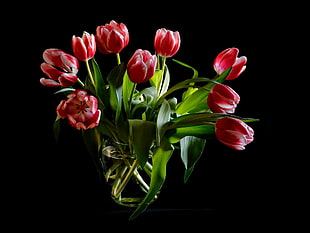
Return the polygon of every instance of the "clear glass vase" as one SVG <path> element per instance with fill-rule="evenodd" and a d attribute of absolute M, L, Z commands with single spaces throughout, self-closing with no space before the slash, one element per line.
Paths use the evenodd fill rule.
<path fill-rule="evenodd" d="M 101 155 L 100 160 L 102 167 L 105 180 L 111 187 L 111 196 L 114 201 L 119 204 L 124 206 L 133 207 L 137 207 L 144 198 L 149 189 L 149 185 L 151 177 L 152 169 L 151 159 L 152 155 L 152 150 L 149 151 L 149 159 L 143 168 L 139 167 L 135 154 L 131 153 L 131 149 L 129 144 L 125 144 L 117 142 L 108 139 L 105 140 L 101 151 Z M 153 201 L 157 198 L 157 194 L 153 199 Z"/>

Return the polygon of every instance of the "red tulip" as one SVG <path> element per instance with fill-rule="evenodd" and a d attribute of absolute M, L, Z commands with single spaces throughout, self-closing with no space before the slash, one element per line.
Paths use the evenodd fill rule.
<path fill-rule="evenodd" d="M 84 128 L 84 130 L 98 126 L 101 114 L 101 112 L 98 108 L 98 102 L 96 97 L 87 94 L 86 90 L 76 90 L 68 95 L 66 100 L 62 100 L 57 107 L 56 111 L 58 115 L 62 118 L 68 118 L 69 124 L 79 130 Z"/>
<path fill-rule="evenodd" d="M 96 51 L 96 47 L 95 36 L 92 34 L 87 33 L 89 32 L 84 32 L 82 38 L 80 37 L 73 36 L 72 39 L 72 47 L 74 55 L 80 60 L 82 61 L 86 61 L 94 57 Z"/>
<path fill-rule="evenodd" d="M 215 134 L 218 140 L 222 143 L 234 149 L 239 150 L 244 150 L 246 145 L 250 143 L 254 140 L 253 136 L 254 134 L 254 130 L 244 122 L 242 120 L 229 117 L 218 119 L 215 126 Z"/>
<path fill-rule="evenodd" d="M 209 94 L 207 99 L 207 103 L 211 111 L 215 113 L 225 113 L 230 114 L 234 113 L 238 103 L 239 103 L 240 99 L 239 95 L 230 87 L 226 85 L 222 84 L 216 84 L 211 90 Z"/>
<path fill-rule="evenodd" d="M 96 33 L 95 37 L 98 50 L 102 53 L 104 54 L 115 53 L 120 53 L 122 49 L 128 45 L 129 41 L 129 33 L 127 28 L 125 24 L 121 23 L 119 24 L 113 20 L 111 20 L 109 24 L 105 24 L 104 26 L 98 26 L 96 29 Z"/>
<path fill-rule="evenodd" d="M 171 57 L 176 54 L 180 47 L 180 35 L 178 31 L 173 32 L 173 31 L 165 29 L 166 28 L 161 28 L 156 31 L 155 39 L 154 40 L 154 44 L 155 50 L 157 54 L 163 57 Z"/>
<path fill-rule="evenodd" d="M 41 64 L 40 68 L 47 77 L 48 75 L 48 79 L 44 78 L 41 78 L 40 81 L 44 86 L 55 87 L 60 87 L 58 86 L 67 87 L 74 85 L 77 82 L 78 78 L 76 75 L 78 71 L 79 67 L 79 62 L 77 58 L 58 49 L 46 49 L 43 53 L 43 58 L 45 62 Z"/>
<path fill-rule="evenodd" d="M 131 81 L 135 83 L 142 83 L 148 81 L 154 75 L 156 66 L 157 64 L 157 59 L 156 55 L 152 55 L 149 51 L 145 50 L 137 49 L 133 55 L 130 59 L 127 65 L 127 69 L 128 75 Z"/>
<path fill-rule="evenodd" d="M 232 80 L 236 78 L 246 69 L 246 65 L 247 59 L 245 56 L 237 57 L 239 52 L 240 51 L 236 48 L 228 48 L 218 54 L 214 61 L 214 65 L 213 63 L 214 68 L 218 75 L 222 74 L 223 72 L 229 68 L 232 68 L 230 72 L 226 78 L 226 80 Z"/>

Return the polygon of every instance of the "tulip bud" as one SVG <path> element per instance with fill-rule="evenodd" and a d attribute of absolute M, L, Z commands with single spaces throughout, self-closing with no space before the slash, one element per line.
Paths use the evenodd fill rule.
<path fill-rule="evenodd" d="M 86 32 L 84 32 L 82 38 L 80 37 L 73 36 L 72 39 L 72 47 L 74 55 L 80 60 L 82 61 L 86 61 L 94 57 L 96 51 L 96 47 L 95 36 Z"/>
<path fill-rule="evenodd" d="M 149 51 L 145 50 L 137 49 L 133 55 L 130 59 L 127 65 L 127 69 L 128 75 L 131 81 L 135 83 L 142 83 L 148 81 L 154 75 L 156 66 L 157 64 L 157 59 L 156 55 L 152 55 Z"/>
<path fill-rule="evenodd" d="M 242 120 L 234 118 L 229 117 L 225 117 L 218 120 L 217 121 L 215 127 L 215 133 L 216 137 L 219 141 L 227 146 L 232 148 L 236 150 L 244 150 L 246 145 L 252 142 L 254 139 L 253 134 L 254 136 L 254 130 L 244 122 Z"/>
<path fill-rule="evenodd" d="M 119 24 L 117 23 L 113 20 L 111 20 L 109 24 L 105 24 L 104 26 L 98 26 L 96 29 L 96 33 L 95 37 L 98 50 L 102 53 L 104 54 L 115 53 L 120 53 L 122 49 L 128 45 L 129 41 L 129 33 L 127 28 L 125 24 L 121 23 Z"/>
<path fill-rule="evenodd" d="M 237 57 L 239 52 L 240 51 L 236 48 L 229 48 L 222 51 L 222 52 L 218 54 L 214 61 L 213 67 L 217 74 L 220 75 L 226 70 L 229 68 L 231 68 L 230 72 L 226 78 L 226 80 L 232 80 L 238 77 L 246 68 L 245 63 L 246 65 L 247 59 L 245 56 L 239 57 Z"/>
<path fill-rule="evenodd" d="M 222 84 L 216 84 L 211 90 L 207 98 L 207 103 L 211 111 L 215 113 L 223 113 L 232 114 L 234 113 L 238 103 L 239 103 L 240 99 L 239 95 L 230 87 L 226 85 Z"/>
<path fill-rule="evenodd" d="M 154 40 L 154 44 L 155 50 L 157 54 L 163 57 L 171 57 L 176 54 L 180 47 L 180 35 L 178 31 L 173 32 L 173 31 L 165 29 L 166 28 L 161 28 L 156 31 L 155 39 Z"/>

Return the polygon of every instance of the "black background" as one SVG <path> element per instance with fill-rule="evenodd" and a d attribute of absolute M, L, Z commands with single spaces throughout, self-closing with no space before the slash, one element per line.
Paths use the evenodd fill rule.
<path fill-rule="evenodd" d="M 21 4 L 17 13 L 11 6 L 10 26 L 5 28 L 10 42 L 9 51 L 9 68 L 5 76 L 10 81 L 6 85 L 15 103 L 9 109 L 15 113 L 6 120 L 13 122 L 14 127 L 10 127 L 5 140 L 10 148 L 7 177 L 9 194 L 5 204 L 10 207 L 6 215 L 32 229 L 36 229 L 65 226 L 69 227 L 96 226 L 104 227 L 115 225 L 135 228 L 147 226 L 151 229 L 164 225 L 187 227 L 218 227 L 227 226 L 238 229 L 247 226 L 251 229 L 264 229 L 269 224 L 273 227 L 284 222 L 277 220 L 282 199 L 279 189 L 282 185 L 282 177 L 277 170 L 281 163 L 274 142 L 275 104 L 278 100 L 274 93 L 277 72 L 272 68 L 277 64 L 272 55 L 281 56 L 282 47 L 278 41 L 286 32 L 286 24 L 281 16 L 273 14 L 276 10 L 269 6 L 247 5 L 242 6 L 219 4 L 201 6 L 190 2 L 180 7 L 168 7 L 164 4 L 125 6 L 121 4 L 85 3 L 79 6 L 75 3 L 66 4 L 54 2 L 49 5 L 30 6 Z M 153 52 L 153 41 L 156 30 L 163 27 L 175 31 L 179 31 L 181 36 L 181 48 L 174 58 L 195 67 L 202 77 L 213 77 L 214 71 L 212 66 L 215 56 L 221 51 L 230 47 L 237 47 L 240 51 L 239 55 L 248 57 L 247 70 L 237 79 L 226 82 L 239 93 L 241 99 L 235 114 L 246 117 L 260 118 L 259 122 L 249 123 L 255 132 L 255 140 L 242 151 L 235 151 L 211 139 L 187 184 L 183 183 L 183 165 L 176 150 L 168 164 L 167 178 L 159 197 L 140 218 L 132 222 L 126 222 L 132 210 L 118 206 L 111 200 L 104 184 L 100 183 L 92 162 L 87 154 L 77 131 L 69 127 L 59 144 L 54 143 L 52 125 L 56 116 L 55 109 L 60 100 L 54 93 L 53 89 L 42 86 L 38 81 L 43 75 L 40 69 L 43 51 L 48 48 L 59 48 L 71 54 L 71 35 L 81 36 L 84 31 L 95 33 L 96 27 L 110 22 L 112 19 L 127 25 L 130 35 L 130 43 L 121 53 L 122 61 L 128 60 L 135 50 L 139 48 Z M 185 79 L 186 71 L 181 71 L 179 66 L 168 60 L 172 79 Z M 108 67 L 116 61 L 114 55 L 102 55 L 98 54 L 96 60 Z"/>

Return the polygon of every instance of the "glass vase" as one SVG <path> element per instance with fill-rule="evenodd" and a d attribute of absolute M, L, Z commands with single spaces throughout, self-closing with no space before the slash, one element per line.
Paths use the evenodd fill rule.
<path fill-rule="evenodd" d="M 152 171 L 151 157 L 153 152 L 150 148 L 149 155 L 149 159 L 143 168 L 139 167 L 135 154 L 131 152 L 130 144 L 126 144 L 117 142 L 108 139 L 104 141 L 101 153 L 100 161 L 105 181 L 111 188 L 111 196 L 114 201 L 119 204 L 124 206 L 131 207 L 137 207 L 141 202 L 144 198 L 149 189 L 149 185 Z M 158 198 L 156 194 L 152 201 Z"/>

